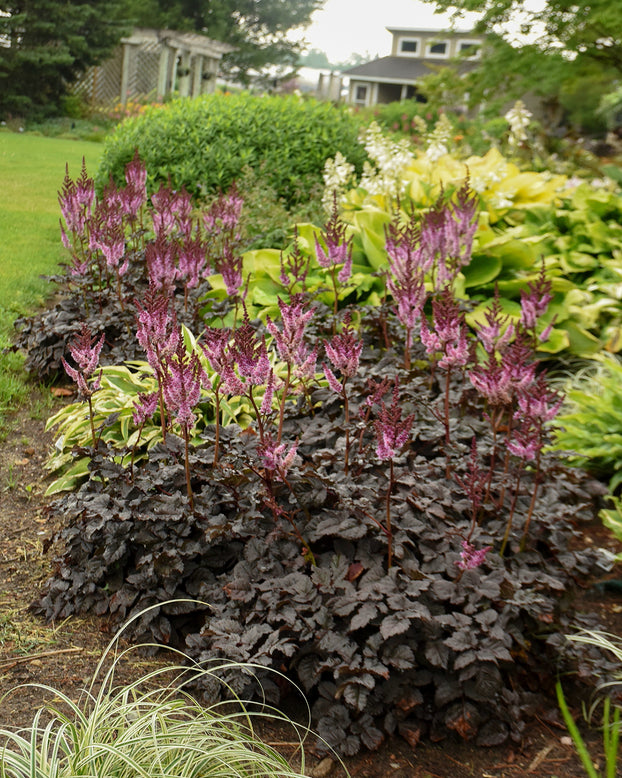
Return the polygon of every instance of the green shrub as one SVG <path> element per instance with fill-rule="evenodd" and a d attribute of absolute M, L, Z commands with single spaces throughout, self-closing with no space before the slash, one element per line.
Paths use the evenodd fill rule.
<path fill-rule="evenodd" d="M 554 449 L 567 452 L 566 461 L 570 464 L 585 468 L 604 479 L 609 479 L 609 485 L 612 492 L 622 481 L 622 362 L 612 355 L 603 358 L 595 371 L 581 374 L 574 379 L 567 393 L 564 408 L 556 420 L 553 435 Z"/>
<path fill-rule="evenodd" d="M 321 182 L 325 161 L 339 151 L 347 155 L 360 172 L 366 155 L 363 148 L 356 142 L 361 122 L 349 113 L 328 103 L 301 100 L 296 97 L 260 97 L 243 93 L 238 95 L 220 94 L 191 99 L 179 99 L 160 107 L 150 107 L 144 113 L 124 121 L 106 141 L 97 181 L 100 191 L 111 175 L 117 184 L 122 184 L 125 168 L 137 149 L 149 172 L 148 186 L 152 191 L 170 178 L 175 189 L 184 186 L 194 196 L 228 189 L 246 167 L 263 171 L 267 183 L 288 206 L 306 199 L 308 191 Z"/>

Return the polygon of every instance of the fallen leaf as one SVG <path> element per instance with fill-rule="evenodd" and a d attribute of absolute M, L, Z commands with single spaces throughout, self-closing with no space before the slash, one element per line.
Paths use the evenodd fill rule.
<path fill-rule="evenodd" d="M 50 391 L 53 396 L 58 397 L 69 397 L 74 395 L 74 390 L 69 388 L 63 387 L 51 387 Z"/>

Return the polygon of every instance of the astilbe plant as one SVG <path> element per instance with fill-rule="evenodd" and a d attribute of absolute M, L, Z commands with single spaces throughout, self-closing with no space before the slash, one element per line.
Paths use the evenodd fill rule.
<path fill-rule="evenodd" d="M 89 409 L 89 416 L 92 444 L 95 449 L 97 443 L 93 417 L 92 396 L 98 389 L 100 385 L 100 378 L 91 379 L 97 369 L 105 336 L 102 334 L 98 340 L 92 336 L 90 329 L 86 323 L 82 323 L 80 335 L 74 338 L 69 347 L 71 355 L 76 364 L 75 368 L 70 366 L 63 357 L 62 361 L 66 372 L 77 385 L 79 397 L 87 401 Z"/>
<path fill-rule="evenodd" d="M 142 298 L 138 314 L 140 339 L 161 385 L 163 401 L 183 432 L 154 445 L 129 480 L 123 467 L 98 450 L 91 458 L 92 479 L 56 503 L 51 512 L 64 515 L 64 551 L 40 604 L 49 619 L 92 609 L 118 620 L 139 611 L 141 602 L 179 596 L 207 601 L 211 608 L 167 608 L 135 622 L 134 635 L 168 643 L 183 643 L 197 662 L 216 655 L 288 669 L 309 695 L 320 734 L 344 754 L 379 745 L 387 734 L 398 732 L 413 741 L 426 733 L 439 738 L 449 731 L 490 744 L 519 738 L 529 697 L 521 688 L 526 674 L 545 687 L 558 660 L 559 631 L 577 618 L 565 601 L 579 577 L 597 576 L 607 565 L 597 550 L 568 550 L 578 520 L 590 518 L 593 485 L 564 470 L 542 446 L 559 400 L 536 361 L 534 336 L 544 312 L 547 293 L 544 278 L 526 292 L 523 315 L 512 324 L 503 319 L 497 302 L 473 335 L 467 328 L 452 279 L 466 263 L 474 214 L 468 195 L 426 222 L 428 255 L 423 272 L 436 283 L 418 321 L 400 318 L 399 298 L 386 305 L 391 344 L 379 340 L 377 310 L 349 309 L 333 316 L 295 290 L 289 271 L 279 306 L 280 320 L 251 321 L 246 311 L 233 330 L 199 327 L 199 347 L 186 350 L 161 291 Z M 207 397 L 215 408 L 215 424 L 201 432 L 203 446 L 192 446 L 194 415 Z M 220 424 L 233 400 L 244 402 L 248 411 L 244 429 Z M 225 678 L 235 692 L 258 692 L 254 679 L 235 672 Z M 410 270 L 397 253 L 391 277 L 398 296 Z M 152 408 L 154 398 L 143 398 L 136 409 L 136 425 Z M 316 358 L 323 347 L 326 357 L 317 373 Z M 294 394 L 304 381 L 306 402 Z M 214 690 L 205 686 L 199 691 L 208 701 Z M 267 691 L 278 699 L 277 685 Z"/>

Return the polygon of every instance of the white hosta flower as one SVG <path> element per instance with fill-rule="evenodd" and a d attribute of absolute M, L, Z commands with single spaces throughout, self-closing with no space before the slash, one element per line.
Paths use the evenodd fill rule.
<path fill-rule="evenodd" d="M 376 122 L 372 122 L 368 129 L 362 135 L 362 140 L 368 155 L 375 164 L 375 170 L 371 165 L 367 164 L 364 169 L 360 184 L 364 188 L 371 194 L 385 194 L 394 196 L 402 193 L 404 183 L 403 181 L 405 169 L 410 165 L 414 158 L 407 140 L 393 141 L 383 136 L 379 126 Z"/>
<path fill-rule="evenodd" d="M 329 212 L 333 208 L 334 194 L 336 193 L 339 200 L 347 189 L 355 183 L 355 166 L 348 162 L 342 153 L 337 150 L 334 159 L 330 158 L 326 160 L 323 173 L 325 187 L 322 199 L 322 203 Z"/>
<path fill-rule="evenodd" d="M 453 130 L 451 123 L 446 114 L 442 114 L 431 132 L 428 136 L 427 141 L 426 157 L 432 161 L 437 161 L 439 158 L 448 153 L 450 140 L 452 136 Z"/>
<path fill-rule="evenodd" d="M 443 143 L 437 142 L 429 145 L 426 150 L 425 154 L 426 158 L 433 162 L 437 162 L 440 158 L 448 153 L 448 149 Z"/>
<path fill-rule="evenodd" d="M 526 130 L 532 118 L 532 113 L 526 107 L 522 100 L 517 100 L 513 107 L 506 113 L 504 117 L 510 126 L 508 141 L 511 146 L 516 146 L 521 142 L 527 140 L 527 135 Z"/>

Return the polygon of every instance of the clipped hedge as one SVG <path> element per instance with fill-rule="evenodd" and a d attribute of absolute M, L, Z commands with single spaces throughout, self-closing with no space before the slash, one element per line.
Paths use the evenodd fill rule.
<path fill-rule="evenodd" d="M 366 153 L 357 141 L 361 120 L 329 103 L 301 99 L 295 96 L 255 96 L 244 93 L 209 95 L 194 99 L 178 99 L 164 106 L 153 106 L 143 114 L 124 121 L 106 141 L 96 181 L 100 192 L 111 176 L 117 185 L 123 184 L 125 166 L 132 160 L 136 149 L 149 171 L 148 188 L 152 191 L 169 179 L 175 188 L 185 187 L 192 195 L 208 194 L 229 188 L 247 166 L 263 175 L 266 181 L 288 205 L 307 200 L 309 191 L 322 182 L 322 172 L 326 159 L 339 152 L 346 154 L 360 173 Z"/>

